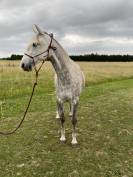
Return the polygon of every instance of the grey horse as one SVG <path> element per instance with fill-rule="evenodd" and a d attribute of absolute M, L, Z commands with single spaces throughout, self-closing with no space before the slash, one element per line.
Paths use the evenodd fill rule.
<path fill-rule="evenodd" d="M 73 127 L 72 136 L 72 145 L 76 145 L 77 144 L 76 133 L 76 129 L 75 131 L 77 120 L 77 116 L 76 116 L 79 99 L 80 94 L 85 84 L 85 81 L 83 73 L 80 68 L 75 62 L 71 60 L 67 53 L 59 43 L 53 38 L 51 40 L 51 36 L 47 34 L 49 33 L 44 32 L 36 25 L 34 25 L 34 29 L 35 35 L 31 40 L 26 50 L 26 54 L 23 57 L 20 64 L 22 68 L 24 71 L 28 71 L 32 70 L 32 67 L 43 60 L 47 60 L 48 57 L 55 71 L 55 83 L 57 99 L 57 111 L 56 118 L 60 118 L 61 124 L 61 135 L 60 139 L 61 143 L 66 141 L 64 124 L 65 120 L 64 115 L 64 111 L 63 107 L 65 102 L 69 102 L 70 106 L 70 113 Z M 46 51 L 48 55 L 44 56 L 44 54 Z"/>

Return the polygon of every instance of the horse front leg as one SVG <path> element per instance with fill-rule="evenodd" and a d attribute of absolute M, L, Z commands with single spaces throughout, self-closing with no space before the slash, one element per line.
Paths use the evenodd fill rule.
<path fill-rule="evenodd" d="M 61 142 L 65 142 L 66 140 L 65 135 L 65 131 L 64 124 L 65 120 L 64 113 L 63 104 L 59 99 L 57 102 L 58 112 L 61 123 L 61 135 L 60 140 Z"/>
<path fill-rule="evenodd" d="M 76 112 L 77 114 L 77 109 L 79 101 L 79 99 L 75 99 L 74 101 L 73 99 L 72 106 L 72 123 L 73 127 L 72 136 L 72 140 L 71 144 L 74 145 L 78 144 L 76 137 L 76 129 L 77 117 Z"/>

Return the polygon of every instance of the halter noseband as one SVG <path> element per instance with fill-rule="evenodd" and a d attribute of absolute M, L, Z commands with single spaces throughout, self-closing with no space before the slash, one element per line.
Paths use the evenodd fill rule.
<path fill-rule="evenodd" d="M 57 48 L 52 46 L 53 37 L 53 33 L 47 34 L 49 33 L 43 32 L 49 36 L 51 40 L 50 39 L 50 43 L 47 49 L 47 50 L 44 51 L 39 54 L 32 56 L 26 53 L 23 54 L 27 56 L 32 59 L 33 59 L 34 65 L 35 63 L 34 58 L 46 53 L 48 53 L 42 57 L 50 58 L 49 57 L 49 53 L 50 49 L 57 50 L 55 49 Z"/>

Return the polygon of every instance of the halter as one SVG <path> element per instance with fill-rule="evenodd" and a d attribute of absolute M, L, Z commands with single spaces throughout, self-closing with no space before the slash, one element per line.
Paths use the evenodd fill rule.
<path fill-rule="evenodd" d="M 38 54 L 33 56 L 26 53 L 23 54 L 25 55 L 32 59 L 33 61 L 34 67 L 36 71 L 35 65 L 35 61 L 34 58 L 46 53 L 47 54 L 42 57 L 46 57 L 47 60 L 49 57 L 49 53 L 50 49 L 57 50 L 55 49 L 57 48 L 52 46 L 53 37 L 53 33 L 47 34 L 49 33 L 43 32 L 46 34 L 50 37 L 50 43 L 47 49 L 47 50 L 44 51 Z M 45 61 L 44 59 L 43 62 Z"/>

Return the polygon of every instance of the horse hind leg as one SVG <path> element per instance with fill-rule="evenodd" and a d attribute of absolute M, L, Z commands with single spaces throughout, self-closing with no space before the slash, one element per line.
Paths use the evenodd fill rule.
<path fill-rule="evenodd" d="M 57 102 L 58 108 L 58 112 L 61 123 L 61 135 L 60 140 L 61 142 L 65 142 L 66 141 L 65 134 L 65 130 L 64 125 L 65 119 L 64 114 L 63 103 L 60 101 Z"/>
<path fill-rule="evenodd" d="M 72 103 L 70 101 L 69 106 L 69 116 L 72 117 Z"/>
<path fill-rule="evenodd" d="M 77 114 L 77 110 L 79 99 L 75 99 L 72 103 L 72 108 L 73 106 L 72 113 L 72 123 L 73 127 L 72 136 L 72 140 L 71 144 L 74 145 L 78 144 L 76 137 L 76 129 L 77 117 L 76 112 Z"/>
<path fill-rule="evenodd" d="M 57 98 L 56 104 L 57 102 L 57 107 L 56 114 L 56 119 L 60 119 L 59 110 L 59 105 L 58 101 L 59 102 Z"/>

